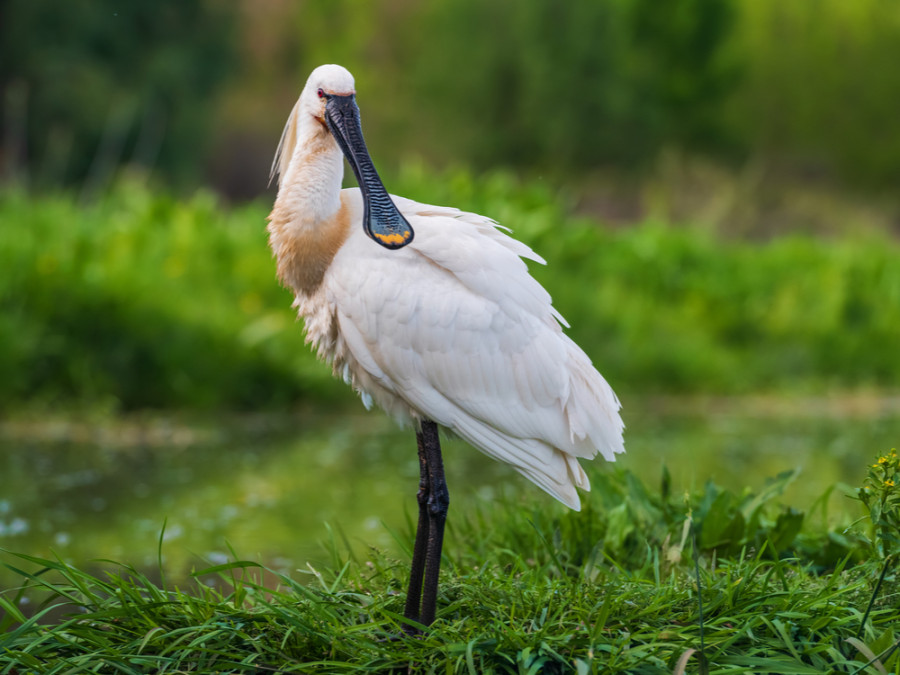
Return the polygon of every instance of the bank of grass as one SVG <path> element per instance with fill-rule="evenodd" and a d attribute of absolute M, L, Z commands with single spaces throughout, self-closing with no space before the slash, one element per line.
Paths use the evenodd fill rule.
<path fill-rule="evenodd" d="M 118 411 L 145 408 L 272 408 L 307 400 L 346 401 L 350 396 L 309 353 L 290 306 L 291 296 L 278 286 L 264 231 L 268 203 L 226 208 L 207 192 L 182 200 L 124 181 L 102 199 L 85 205 L 69 194 L 32 195 L 11 189 L 0 191 L 0 406 L 96 405 Z M 619 392 L 696 392 L 728 394 L 762 390 L 811 392 L 829 388 L 890 387 L 900 380 L 900 352 L 895 347 L 900 328 L 900 244 L 885 233 L 854 234 L 851 222 L 844 233 L 825 239 L 796 234 L 759 242 L 729 238 L 695 228 L 650 221 L 616 229 L 565 213 L 564 199 L 539 182 L 519 182 L 502 173 L 476 177 L 464 171 L 435 176 L 408 166 L 392 179 L 392 190 L 426 202 L 454 204 L 495 217 L 547 259 L 548 267 L 530 266 L 572 325 L 571 332 Z"/>
<path fill-rule="evenodd" d="M 24 587 L 0 593 L 0 673 L 297 672 L 590 673 L 900 673 L 897 634 L 900 617 L 900 580 L 894 565 L 900 541 L 900 458 L 890 451 L 875 460 L 862 492 L 845 488 L 849 495 L 863 498 L 866 516 L 854 524 L 830 525 L 817 506 L 806 513 L 777 504 L 791 473 L 774 478 L 758 493 L 733 494 L 710 485 L 693 495 L 670 495 L 665 474 L 659 488 L 651 489 L 623 471 L 599 477 L 581 514 L 501 502 L 485 503 L 468 518 L 451 518 L 436 624 L 419 637 L 404 637 L 402 615 L 408 559 L 394 560 L 374 550 L 358 558 L 337 533 L 328 542 L 329 568 L 300 570 L 286 575 L 241 559 L 198 570 L 188 587 L 153 581 L 133 568 L 112 563 L 106 573 L 88 574 L 61 561 L 4 553 L 4 564 L 21 575 Z M 38 609 L 25 613 L 20 598 L 39 591 L 47 597 Z M 408 555 L 412 527 L 396 536 Z"/>

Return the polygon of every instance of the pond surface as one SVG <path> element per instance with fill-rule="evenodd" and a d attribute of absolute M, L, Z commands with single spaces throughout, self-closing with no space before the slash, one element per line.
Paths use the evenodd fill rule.
<path fill-rule="evenodd" d="M 229 546 L 241 557 L 287 571 L 328 563 L 321 543 L 339 529 L 358 551 L 373 546 L 400 554 L 391 532 L 405 532 L 414 511 L 418 469 L 413 432 L 396 428 L 381 413 L 326 413 L 313 411 L 289 416 L 186 420 L 160 416 L 104 419 L 23 419 L 0 422 L 0 548 L 45 557 L 55 554 L 77 565 L 90 567 L 92 559 L 114 559 L 148 570 L 156 569 L 161 531 L 163 564 L 171 578 L 230 559 Z M 626 455 L 621 462 L 655 487 L 663 462 L 670 468 L 674 490 L 698 488 L 710 479 L 726 487 L 759 489 L 766 478 L 798 466 L 803 470 L 783 500 L 803 510 L 836 481 L 858 486 L 874 454 L 900 446 L 900 398 L 855 395 L 812 400 L 775 398 L 626 400 Z M 550 508 L 564 508 L 520 476 L 457 440 L 443 443 L 453 513 L 492 498 L 540 500 Z M 12 573 L 0 569 L 0 589 L 18 581 Z M 844 496 L 831 498 L 836 510 L 854 508 Z M 599 460 L 589 465 L 589 472 L 604 470 Z"/>

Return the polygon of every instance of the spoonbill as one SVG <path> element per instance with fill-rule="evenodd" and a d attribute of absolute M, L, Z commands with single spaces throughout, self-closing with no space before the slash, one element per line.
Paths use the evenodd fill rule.
<path fill-rule="evenodd" d="M 492 219 L 453 208 L 423 204 L 387 193 L 364 144 L 353 76 L 339 65 L 322 65 L 312 72 L 288 119 L 273 160 L 271 179 L 278 175 L 278 192 L 267 227 L 280 281 L 296 294 L 293 305 L 304 320 L 307 341 L 360 396 L 367 409 L 375 403 L 398 421 L 416 429 L 420 471 L 417 528 L 404 615 L 409 620 L 428 627 L 435 618 L 441 550 L 449 502 L 438 433 L 440 425 L 493 458 L 505 462 L 569 508 L 580 510 L 577 488 L 590 490 L 588 478 L 577 460 L 601 454 L 607 461 L 624 451 L 619 400 L 587 356 L 561 329 L 568 324 L 552 306 L 550 294 L 529 274 L 524 258 L 544 265 L 545 261 L 527 246 L 509 236 Z M 344 157 L 355 174 L 359 188 L 342 189 Z"/>

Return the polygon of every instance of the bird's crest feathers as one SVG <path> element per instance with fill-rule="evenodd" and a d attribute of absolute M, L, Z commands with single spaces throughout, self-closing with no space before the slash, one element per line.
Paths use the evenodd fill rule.
<path fill-rule="evenodd" d="M 300 103 L 300 99 L 298 99 L 287 121 L 278 144 L 270 171 L 269 184 L 270 186 L 277 176 L 279 186 L 288 169 L 297 141 L 297 128 Z"/>

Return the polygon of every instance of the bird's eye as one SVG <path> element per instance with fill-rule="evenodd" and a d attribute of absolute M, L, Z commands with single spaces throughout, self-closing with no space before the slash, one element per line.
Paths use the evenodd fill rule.
<path fill-rule="evenodd" d="M 317 91 L 317 93 L 319 98 L 323 98 L 325 97 L 325 93 L 323 89 L 321 88 L 320 87 Z"/>

